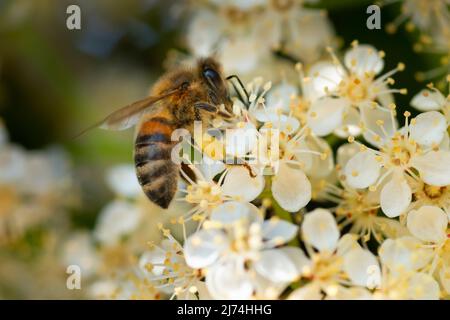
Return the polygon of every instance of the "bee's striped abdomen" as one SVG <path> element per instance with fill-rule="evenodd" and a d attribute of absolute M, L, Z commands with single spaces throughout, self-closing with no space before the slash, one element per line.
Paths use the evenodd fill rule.
<path fill-rule="evenodd" d="M 179 166 L 171 160 L 171 152 L 174 144 L 171 140 L 171 134 L 175 128 L 170 120 L 164 117 L 153 117 L 142 123 L 135 141 L 135 163 L 138 180 L 148 198 L 153 202 L 163 208 L 167 208 L 175 195 L 177 188 Z"/>

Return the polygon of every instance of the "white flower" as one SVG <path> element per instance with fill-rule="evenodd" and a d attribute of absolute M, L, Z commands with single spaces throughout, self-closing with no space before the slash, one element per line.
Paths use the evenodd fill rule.
<path fill-rule="evenodd" d="M 410 183 L 413 194 L 413 198 L 414 200 L 411 205 L 411 209 L 417 209 L 423 206 L 427 205 L 432 206 L 436 206 L 444 210 L 450 218 L 450 185 L 442 186 L 437 186 L 429 185 L 420 180 L 414 179 L 409 179 L 409 183 Z"/>
<path fill-rule="evenodd" d="M 297 257 L 298 267 L 305 279 L 310 281 L 303 288 L 295 290 L 290 297 L 295 298 L 310 297 L 316 299 L 320 297 L 318 291 L 323 291 L 327 298 L 338 298 L 345 285 L 368 287 L 372 288 L 378 285 L 377 279 L 372 278 L 372 274 L 380 274 L 378 262 L 375 256 L 367 250 L 361 248 L 351 235 L 347 235 L 340 238 L 340 233 L 334 217 L 330 212 L 324 209 L 316 209 L 306 215 L 301 228 L 306 250 L 308 254 L 309 258 L 307 258 L 301 249 L 297 249 Z M 308 288 L 313 291 L 305 291 Z M 350 283 L 346 280 L 349 279 Z"/>
<path fill-rule="evenodd" d="M 448 236 L 449 228 L 448 224 L 449 222 L 447 214 L 440 208 L 432 206 L 424 206 L 419 209 L 409 212 L 407 218 L 407 227 L 412 235 L 393 240 L 387 239 L 380 248 L 380 256 L 384 264 L 394 273 L 402 273 L 406 271 L 414 271 L 426 272 L 430 275 L 434 274 L 437 281 L 441 283 L 446 291 L 448 288 L 447 271 L 450 265 L 450 241 Z M 435 285 L 433 284 L 433 291 Z"/>
<path fill-rule="evenodd" d="M 75 265 L 81 268 L 82 275 L 88 278 L 93 275 L 97 272 L 100 265 L 100 260 L 98 255 L 95 249 L 93 241 L 91 235 L 86 232 L 76 232 L 70 236 L 64 244 L 62 254 L 62 261 L 65 267 L 68 267 L 70 265 Z"/>
<path fill-rule="evenodd" d="M 125 236 L 137 229 L 142 217 L 141 209 L 134 205 L 126 201 L 120 200 L 114 200 L 103 209 L 98 219 L 94 232 L 96 239 L 106 246 L 118 244 L 122 237 Z"/>
<path fill-rule="evenodd" d="M 304 221 L 302 225 L 302 232 L 304 241 L 305 241 L 320 251 L 333 251 L 336 249 L 338 240 L 340 236 L 338 228 L 332 215 L 328 211 L 320 209 L 316 209 L 316 210 L 306 215 Z"/>
<path fill-rule="evenodd" d="M 228 39 L 222 42 L 220 46 L 220 60 L 222 63 L 225 70 L 230 73 L 249 73 L 257 68 L 260 64 L 259 62 L 264 58 L 265 48 L 262 46 L 260 41 L 250 36 L 234 39 Z"/>
<path fill-rule="evenodd" d="M 437 0 L 430 2 L 418 0 L 406 0 L 402 2 L 401 10 L 401 14 L 392 22 L 387 25 L 386 30 L 391 33 L 396 32 L 399 26 L 406 21 L 407 21 L 405 28 L 410 32 L 416 28 L 425 33 L 436 32 L 436 31 L 444 33 L 450 28 L 450 15 L 448 9 L 448 4 L 446 0 Z"/>
<path fill-rule="evenodd" d="M 286 285 L 298 277 L 298 271 L 288 254 L 281 248 L 275 248 L 284 244 L 294 237 L 297 231 L 297 227 L 283 220 L 273 219 L 263 221 L 259 214 L 258 209 L 252 205 L 235 202 L 228 202 L 215 209 L 211 216 L 211 222 L 206 224 L 204 228 L 187 239 L 184 248 L 187 264 L 194 268 L 201 268 L 206 270 L 206 284 L 212 296 L 219 299 L 246 299 L 258 297 L 276 297 Z"/>
<path fill-rule="evenodd" d="M 187 43 L 194 56 L 208 56 L 214 51 L 214 47 L 220 37 L 222 26 L 223 28 L 223 23 L 222 19 L 212 12 L 208 10 L 200 10 L 192 19 L 188 27 L 187 38 Z"/>
<path fill-rule="evenodd" d="M 303 171 L 285 162 L 281 162 L 277 174 L 272 179 L 272 193 L 275 199 L 280 205 L 284 209 L 291 212 L 296 212 L 305 206 L 311 200 L 311 186 L 309 181 Z"/>
<path fill-rule="evenodd" d="M 405 113 L 406 121 L 405 127 L 389 135 L 384 129 L 384 122 L 379 119 L 378 124 L 384 132 L 383 137 L 371 131 L 373 139 L 379 145 L 379 150 L 370 149 L 361 144 L 361 151 L 356 154 L 347 162 L 344 172 L 349 185 L 356 188 L 364 188 L 369 187 L 375 190 L 386 178 L 390 179 L 381 187 L 380 199 L 381 207 L 387 216 L 394 217 L 406 212 L 411 202 L 412 196 L 412 191 L 407 181 L 408 176 L 434 186 L 445 186 L 450 184 L 450 166 L 446 165 L 450 162 L 450 151 L 440 150 L 438 145 L 446 134 L 445 120 L 441 114 L 434 111 L 430 111 L 419 115 L 408 124 L 409 111 Z M 412 171 L 413 168 L 417 170 L 419 175 Z"/>
<path fill-rule="evenodd" d="M 386 239 L 380 247 L 379 254 L 381 260 L 383 264 L 393 271 L 399 272 L 408 271 L 416 271 L 426 266 L 432 258 L 432 251 L 428 248 L 421 248 L 421 241 L 411 236 L 404 236 L 396 239 Z"/>
<path fill-rule="evenodd" d="M 162 229 L 167 238 L 162 241 L 160 245 L 152 244 L 150 249 L 142 254 L 139 260 L 140 273 L 154 285 L 156 289 L 169 294 L 170 298 L 185 299 L 197 299 L 196 294 L 201 294 L 201 298 L 208 298 L 208 294 L 204 290 L 204 283 L 200 281 L 203 273 L 199 270 L 193 269 L 186 264 L 182 245 L 170 235 L 169 231 Z"/>
<path fill-rule="evenodd" d="M 23 181 L 26 165 L 26 153 L 22 148 L 11 145 L 7 145 L 0 149 L 0 180 L 1 184 L 14 184 L 18 186 Z"/>
<path fill-rule="evenodd" d="M 439 284 L 435 281 L 431 275 L 425 273 L 410 271 L 411 272 L 395 273 L 387 271 L 383 274 L 380 287 L 374 292 L 373 297 L 376 299 L 403 300 L 435 300 L 439 299 L 440 290 L 439 289 Z"/>
<path fill-rule="evenodd" d="M 428 89 L 424 89 L 414 96 L 411 102 L 411 106 L 421 111 L 441 111 L 446 117 L 447 123 L 447 127 L 450 123 L 450 102 L 449 97 L 445 97 L 441 92 L 434 87 L 430 86 Z"/>
<path fill-rule="evenodd" d="M 136 175 L 136 168 L 132 165 L 125 164 L 115 166 L 108 171 L 106 179 L 109 186 L 116 194 L 126 197 L 135 198 L 142 194 L 142 190 L 138 182 Z"/>
<path fill-rule="evenodd" d="M 304 8 L 302 2 L 294 1 L 276 1 L 267 1 L 269 5 L 266 10 L 261 16 L 260 20 L 257 26 L 259 28 L 260 40 L 268 44 L 269 47 L 282 49 L 285 52 L 306 63 L 310 63 L 316 60 L 322 53 L 326 46 L 331 44 L 333 39 L 333 29 L 325 12 L 321 10 Z"/>
<path fill-rule="evenodd" d="M 207 0 L 210 2 L 215 5 L 219 6 L 228 7 L 235 7 L 241 10 L 248 10 L 265 4 L 267 0 L 249 0 L 245 1 L 235 0 Z"/>
<path fill-rule="evenodd" d="M 195 206 L 184 215 L 186 221 L 192 219 L 197 220 L 203 220 L 208 217 L 212 211 L 223 203 L 229 201 L 253 201 L 262 191 L 264 187 L 264 178 L 261 176 L 250 177 L 249 169 L 238 165 L 233 165 L 226 167 L 224 163 L 210 159 L 205 157 L 202 164 L 197 166 L 189 165 L 189 167 L 196 176 L 196 181 L 192 180 L 182 171 L 189 183 L 185 190 L 181 188 L 181 192 L 186 194 L 179 199 Z M 219 175 L 217 182 L 214 178 Z"/>
<path fill-rule="evenodd" d="M 359 45 L 354 41 L 353 48 L 347 51 L 344 58 L 344 66 L 339 62 L 330 48 L 330 52 L 333 56 L 333 62 L 320 62 L 312 66 L 309 72 L 312 86 L 318 96 L 322 98 L 313 102 L 309 110 L 307 121 L 316 135 L 323 136 L 339 129 L 339 134 L 354 132 L 359 133 L 355 130 L 361 121 L 370 127 L 374 127 L 372 117 L 367 115 L 367 104 L 377 101 L 386 106 L 393 102 L 392 93 L 396 92 L 405 93 L 406 90 L 388 89 L 387 85 L 394 82 L 390 77 L 396 72 L 404 69 L 404 65 L 400 63 L 397 68 L 375 79 L 384 67 L 384 53 L 368 45 Z M 382 112 L 377 110 L 377 118 L 381 117 Z M 390 122 L 389 116 L 386 120 Z"/>
<path fill-rule="evenodd" d="M 447 240 L 448 216 L 439 208 L 431 206 L 425 206 L 419 209 L 409 212 L 407 219 L 407 227 L 414 236 L 424 242 L 432 242 L 437 244 L 441 244 Z"/>
<path fill-rule="evenodd" d="M 377 191 L 372 191 L 367 188 L 363 189 L 352 188 L 345 179 L 340 176 L 338 171 L 340 187 L 326 181 L 322 179 L 320 192 L 322 193 L 319 199 L 333 202 L 337 205 L 334 211 L 341 229 L 351 225 L 349 232 L 356 235 L 365 243 L 373 237 L 377 242 L 381 243 L 384 238 L 392 237 L 394 238 L 406 233 L 406 230 L 398 221 L 377 215 L 380 208 L 380 193 Z M 356 145 L 352 144 L 345 144 L 338 149 L 338 164 L 341 165 L 346 163 L 348 157 L 354 155 L 360 149 L 354 150 Z"/>
<path fill-rule="evenodd" d="M 263 122 L 272 120 L 270 115 L 276 115 L 282 113 L 289 114 L 291 109 L 290 107 L 292 102 L 296 97 L 298 93 L 298 88 L 285 81 L 280 84 L 274 87 L 269 91 L 265 97 L 265 111 L 258 110 L 260 113 L 255 113 L 258 120 Z"/>
<path fill-rule="evenodd" d="M 226 72 L 231 73 L 238 73 L 243 76 L 257 72 L 261 76 L 261 66 L 267 66 L 263 71 L 270 68 L 278 61 L 272 58 L 274 50 L 282 50 L 298 59 L 309 63 L 315 60 L 322 52 L 325 46 L 330 44 L 333 40 L 333 29 L 324 10 L 310 9 L 303 8 L 303 3 L 294 1 L 290 2 L 280 1 L 255 0 L 249 1 L 223 1 L 211 0 L 213 6 L 209 7 L 194 4 L 192 10 L 196 12 L 189 24 L 186 37 L 189 49 L 197 56 L 206 56 L 217 52 Z M 279 68 L 274 68 L 270 73 L 279 72 Z"/>
<path fill-rule="evenodd" d="M 6 142 L 0 146 L 0 242 L 11 241 L 17 239 L 30 229 L 45 222 L 57 212 L 60 217 L 64 212 L 63 207 L 70 205 L 77 200 L 77 193 L 71 189 L 72 185 L 69 162 L 65 153 L 57 148 L 42 150 L 28 151 L 19 146 Z"/>

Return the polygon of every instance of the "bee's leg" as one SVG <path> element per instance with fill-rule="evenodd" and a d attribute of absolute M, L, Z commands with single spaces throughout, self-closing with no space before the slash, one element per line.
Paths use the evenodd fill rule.
<path fill-rule="evenodd" d="M 181 164 L 180 171 L 184 171 L 182 172 L 185 173 L 180 175 L 185 182 L 189 184 L 192 182 L 197 182 L 197 177 L 193 170 L 189 167 L 189 165 L 183 162 Z M 187 180 L 190 179 L 191 181 Z"/>
<path fill-rule="evenodd" d="M 204 110 L 208 112 L 214 113 L 218 113 L 219 109 L 215 106 L 206 102 L 198 102 L 194 104 L 194 107 L 200 109 Z"/>
<path fill-rule="evenodd" d="M 238 164 L 234 164 L 232 165 L 240 166 L 244 167 L 248 172 L 251 178 L 254 178 L 258 175 L 254 173 L 253 170 L 249 164 L 245 161 L 242 162 Z"/>
<path fill-rule="evenodd" d="M 204 110 L 211 113 L 215 113 L 227 119 L 229 119 L 233 116 L 232 115 L 225 111 L 219 109 L 218 107 L 206 102 L 197 102 L 199 103 L 195 103 L 194 106 L 195 108 Z"/>
<path fill-rule="evenodd" d="M 249 164 L 246 162 L 245 161 L 242 165 L 243 167 L 247 169 L 251 178 L 255 178 L 257 176 L 253 171 Z"/>

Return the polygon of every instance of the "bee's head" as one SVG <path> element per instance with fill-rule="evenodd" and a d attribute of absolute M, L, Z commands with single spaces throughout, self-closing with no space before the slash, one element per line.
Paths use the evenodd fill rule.
<path fill-rule="evenodd" d="M 198 67 L 199 75 L 208 91 L 208 96 L 211 101 L 214 105 L 219 105 L 223 104 L 228 112 L 232 113 L 232 102 L 230 98 L 229 92 L 224 78 L 222 74 L 222 68 L 220 64 L 213 58 L 210 57 L 199 60 Z"/>

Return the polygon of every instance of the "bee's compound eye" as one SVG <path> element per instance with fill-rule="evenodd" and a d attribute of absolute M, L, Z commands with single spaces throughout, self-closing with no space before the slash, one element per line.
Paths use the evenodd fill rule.
<path fill-rule="evenodd" d="M 216 87 L 219 87 L 222 81 L 220 76 L 215 70 L 207 68 L 203 72 L 204 77 Z"/>

